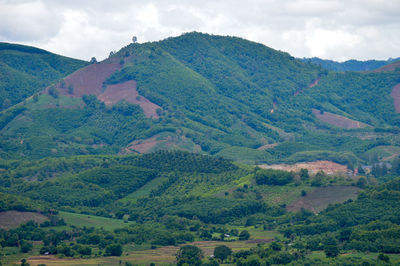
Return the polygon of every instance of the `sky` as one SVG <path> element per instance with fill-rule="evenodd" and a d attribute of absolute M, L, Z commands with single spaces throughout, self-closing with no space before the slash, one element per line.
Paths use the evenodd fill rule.
<path fill-rule="evenodd" d="M 106 58 L 111 51 L 116 51 L 129 44 L 133 36 L 137 36 L 138 42 L 157 41 L 169 37 L 178 36 L 185 32 L 197 31 L 213 34 L 235 36 L 261 43 L 278 50 L 287 52 L 296 57 L 317 57 L 339 61 L 354 59 L 362 60 L 395 58 L 400 57 L 400 0 L 181 0 L 98 0 L 94 1 L 76 0 L 0 0 L 0 41 L 31 45 L 70 57 L 88 60 L 93 56 L 100 60 Z"/>

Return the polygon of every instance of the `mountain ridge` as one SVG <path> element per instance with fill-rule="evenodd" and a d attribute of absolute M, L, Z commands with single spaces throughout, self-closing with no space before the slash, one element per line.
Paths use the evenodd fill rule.
<path fill-rule="evenodd" d="M 49 106 L 63 109 L 63 113 L 73 121 L 89 117 L 90 124 L 79 123 L 66 131 L 49 124 L 47 130 L 53 134 L 72 135 L 63 151 L 69 150 L 68 146 L 76 146 L 88 152 L 143 152 L 161 149 L 181 149 L 225 156 L 235 159 L 249 158 L 264 161 L 286 160 L 297 153 L 316 150 L 311 141 L 324 137 L 326 151 L 342 154 L 349 152 L 359 161 L 363 161 L 363 153 L 377 140 L 360 139 L 359 135 L 374 136 L 374 128 L 386 128 L 386 133 L 380 133 L 388 145 L 396 145 L 397 141 L 390 132 L 398 128 L 400 118 L 396 113 L 393 103 L 388 103 L 391 91 L 400 80 L 398 72 L 340 73 L 330 72 L 318 66 L 298 60 L 286 53 L 241 38 L 218 36 L 194 32 L 156 42 L 128 45 L 101 62 L 89 65 L 73 73 L 48 88 L 29 102 L 22 116 L 41 124 L 43 115 L 36 116 Z M 30 123 L 23 122 L 26 131 L 10 126 L 2 130 L 12 143 L 17 135 L 21 139 L 35 139 Z M 372 127 L 345 129 L 346 119 L 352 119 L 357 125 L 367 124 Z M 287 143 L 303 143 L 302 149 L 282 152 Z M 330 119 L 325 119 L 317 112 L 331 114 Z M 272 149 L 256 150 L 266 145 L 273 145 Z M 77 153 L 73 151 L 58 153 L 58 156 Z M 61 145 L 58 140 L 53 140 L 54 149 Z M 373 97 L 376 103 L 375 107 L 368 104 Z M 81 143 L 77 143 L 77 138 L 87 139 Z M 350 142 L 357 143 L 355 147 L 348 146 Z M 341 146 L 335 146 L 339 137 Z M 110 118 L 99 121 L 101 116 Z M 135 125 L 141 124 L 139 132 Z M 88 151 L 88 142 L 93 143 Z M 290 141 L 286 140 L 288 135 L 292 136 Z M 78 138 L 71 137 L 77 134 Z"/>

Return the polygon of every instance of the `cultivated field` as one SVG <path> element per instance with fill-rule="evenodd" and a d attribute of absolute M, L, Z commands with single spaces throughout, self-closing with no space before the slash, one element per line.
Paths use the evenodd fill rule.
<path fill-rule="evenodd" d="M 15 228 L 22 224 L 26 223 L 29 221 L 34 221 L 38 223 L 42 223 L 48 219 L 47 217 L 41 214 L 34 212 L 28 212 L 10 211 L 6 211 L 4 212 L 0 212 L 0 228 L 2 229 L 6 229 Z"/>
<path fill-rule="evenodd" d="M 287 210 L 297 212 L 303 208 L 309 210 L 315 213 L 317 213 L 323 210 L 330 204 L 341 203 L 349 199 L 356 199 L 358 194 L 359 188 L 351 186 L 333 186 L 329 187 L 325 187 L 317 188 L 312 191 L 308 192 L 306 196 L 300 198 L 296 201 L 287 206 Z"/>

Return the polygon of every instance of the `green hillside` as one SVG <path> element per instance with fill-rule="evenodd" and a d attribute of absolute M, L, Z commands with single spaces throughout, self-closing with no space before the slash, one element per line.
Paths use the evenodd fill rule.
<path fill-rule="evenodd" d="M 1 110 L 5 109 L 13 105 L 22 101 L 36 92 L 39 91 L 76 70 L 83 67 L 88 64 L 87 62 L 66 57 L 50 53 L 50 52 L 33 47 L 6 43 L 0 43 L 0 96 Z"/>
<path fill-rule="evenodd" d="M 47 90 L 29 99 L 23 104 L 2 112 L 0 119 L 2 135 L 0 142 L 0 153 L 5 158 L 41 158 L 49 156 L 138 152 L 142 153 L 162 149 L 178 149 L 222 156 L 251 163 L 260 162 L 272 163 L 320 160 L 327 159 L 350 166 L 365 163 L 369 164 L 376 163 L 369 151 L 383 145 L 398 147 L 400 139 L 397 135 L 400 115 L 396 113 L 391 95 L 392 88 L 400 82 L 399 70 L 375 73 L 359 73 L 355 72 L 335 73 L 257 43 L 234 37 L 217 36 L 193 32 L 158 42 L 128 45 L 103 62 L 87 67 L 59 82 Z M 121 88 L 133 80 L 139 95 L 135 99 L 107 105 L 103 103 L 108 88 Z M 146 106 L 141 97 L 157 106 L 158 118 L 145 116 L 141 109 Z M 75 90 L 71 85 L 73 80 L 83 80 L 86 85 Z M 94 86 L 105 70 L 109 71 L 102 84 Z M 273 144 L 267 150 L 262 147 Z"/>

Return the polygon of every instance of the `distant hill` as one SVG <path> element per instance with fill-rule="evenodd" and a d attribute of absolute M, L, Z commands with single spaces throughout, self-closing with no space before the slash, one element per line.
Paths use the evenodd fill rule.
<path fill-rule="evenodd" d="M 379 156 L 372 155 L 374 147 L 385 145 L 396 146 L 399 141 L 400 116 L 396 111 L 396 85 L 400 83 L 400 71 L 359 73 L 355 72 L 337 73 L 297 59 L 286 53 L 277 51 L 263 45 L 234 37 L 218 36 L 192 32 L 157 42 L 128 45 L 102 62 L 88 65 L 45 88 L 25 103 L 11 108 L 0 114 L 0 126 L 3 136 L 0 140 L 0 155 L 9 158 L 36 158 L 82 154 L 115 153 L 144 153 L 162 149 L 178 149 L 215 155 L 237 160 L 272 163 L 323 160 L 330 160 L 353 167 L 359 163 L 377 160 Z"/>
<path fill-rule="evenodd" d="M 66 57 L 54 54 L 44 50 L 33 47 L 15 44 L 5 43 L 0 43 L 0 110 L 4 109 L 21 101 L 61 78 L 88 64 L 87 62 Z"/>
<path fill-rule="evenodd" d="M 354 71 L 369 71 L 377 69 L 400 60 L 400 58 L 391 58 L 387 60 L 372 60 L 362 61 L 351 59 L 353 60 L 348 60 L 344 62 L 338 62 L 331 60 L 322 59 L 315 57 L 311 58 L 307 58 L 299 59 L 305 62 L 310 62 L 319 65 L 324 68 L 328 70 L 337 72 Z"/>

